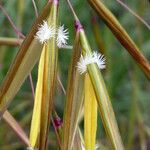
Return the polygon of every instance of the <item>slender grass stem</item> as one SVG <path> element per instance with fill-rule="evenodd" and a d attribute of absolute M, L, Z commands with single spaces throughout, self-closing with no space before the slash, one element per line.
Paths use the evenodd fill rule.
<path fill-rule="evenodd" d="M 13 46 L 20 46 L 23 41 L 24 40 L 20 39 L 9 37 L 11 38 L 7 37 L 0 37 L 0 45 L 4 45 Z M 73 46 L 71 45 L 66 45 L 62 47 L 61 46 L 59 50 L 64 49 L 72 50 L 73 48 Z"/>
<path fill-rule="evenodd" d="M 35 88 L 34 87 L 32 75 L 30 72 L 29 77 L 30 83 L 32 91 L 33 99 L 35 96 L 35 89 L 34 91 Z"/>
<path fill-rule="evenodd" d="M 58 83 L 59 83 L 62 90 L 64 94 L 65 95 L 66 95 L 66 91 L 62 83 L 59 75 L 57 75 L 57 77 Z"/>
<path fill-rule="evenodd" d="M 79 21 L 79 20 L 74 10 L 70 1 L 71 0 L 67 0 L 68 6 L 69 4 L 70 10 L 71 10 L 75 20 L 78 21 Z"/>
<path fill-rule="evenodd" d="M 51 119 L 55 132 L 57 140 L 59 145 L 59 149 L 62 150 L 60 138 L 56 127 L 54 121 L 52 117 L 51 118 Z M 55 111 L 55 113 L 56 113 L 56 112 Z"/>
<path fill-rule="evenodd" d="M 37 7 L 35 1 L 36 0 L 32 0 L 33 5 L 35 12 L 36 17 L 38 17 L 38 12 Z"/>
<path fill-rule="evenodd" d="M 3 116 L 4 121 L 10 126 L 10 127 L 17 135 L 22 141 L 26 146 L 30 146 L 29 140 L 27 136 L 23 130 L 18 123 L 8 111 L 5 111 L 4 115 Z"/>
<path fill-rule="evenodd" d="M 134 16 L 142 23 L 150 30 L 150 25 L 136 13 L 124 3 L 120 0 L 115 0 L 127 10 Z"/>
<path fill-rule="evenodd" d="M 22 39 L 12 38 L 4 37 L 0 37 L 0 45 L 4 45 L 13 46 L 20 46 L 22 42 Z"/>
<path fill-rule="evenodd" d="M 137 106 L 138 108 L 137 103 L 137 98 L 138 100 L 137 91 L 137 86 L 138 88 L 137 84 L 136 79 L 137 81 L 136 70 L 135 71 L 136 67 L 137 66 L 134 66 L 134 70 L 133 71 L 135 72 L 132 76 L 131 78 L 132 78 L 131 82 L 133 90 L 131 105 L 130 110 L 129 117 L 129 121 L 128 134 L 129 132 L 128 136 L 127 145 L 127 150 L 129 150 L 133 149 L 134 137 L 134 129 L 136 120 Z"/>
<path fill-rule="evenodd" d="M 19 31 L 13 22 L 11 18 L 7 12 L 0 3 L 0 8 L 4 14 L 7 18 L 14 30 L 17 35 L 22 38 L 26 38 L 25 37 L 21 32 L 22 31 Z"/>

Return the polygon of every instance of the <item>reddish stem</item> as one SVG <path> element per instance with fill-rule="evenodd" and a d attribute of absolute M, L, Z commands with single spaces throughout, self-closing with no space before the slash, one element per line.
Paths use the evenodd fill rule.
<path fill-rule="evenodd" d="M 25 38 L 25 37 L 17 28 L 13 22 L 11 18 L 8 14 L 6 10 L 1 6 L 3 5 L 0 5 L 0 8 L 9 21 L 14 30 L 18 37 L 19 35 L 21 38 Z"/>
<path fill-rule="evenodd" d="M 58 132 L 57 128 L 58 129 L 57 127 L 56 129 L 55 123 L 52 117 L 51 119 L 55 132 L 56 136 L 60 149 L 62 149 L 61 146 L 60 138 Z"/>

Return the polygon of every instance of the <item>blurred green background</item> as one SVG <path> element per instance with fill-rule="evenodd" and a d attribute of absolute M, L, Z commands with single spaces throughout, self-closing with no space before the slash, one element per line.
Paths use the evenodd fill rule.
<path fill-rule="evenodd" d="M 103 73 L 111 99 L 124 143 L 128 149 L 135 150 L 146 150 L 150 149 L 150 84 L 149 80 L 145 76 L 133 60 L 129 54 L 120 44 L 115 38 L 100 17 L 99 19 L 90 7 L 86 0 L 72 0 L 72 2 L 77 14 L 85 29 L 89 41 L 93 50 L 99 50 L 93 32 L 92 15 L 96 16 L 104 48 L 107 62 L 107 69 Z M 150 61 L 150 31 L 139 21 L 116 1 L 105 0 L 104 2 L 108 8 L 112 11 L 123 26 L 148 59 Z M 25 35 L 27 35 L 36 17 L 33 5 L 31 0 L 1 0 L 2 4 L 17 27 Z M 16 119 L 26 131 L 28 135 L 29 133 L 33 104 L 33 99 L 29 79 L 27 79 L 17 95 L 14 99 L 9 108 L 10 111 Z M 15 150 L 26 149 L 6 123 L 2 120 L 0 123 L 0 150 Z M 1 84 L 8 70 L 13 59 L 18 51 L 19 47 L 8 46 L 0 45 L 0 84 Z M 74 23 L 72 15 L 65 0 L 60 0 L 60 24 L 64 24 L 67 29 L 68 27 L 69 37 L 68 45 L 73 45 L 74 38 L 75 38 Z M 148 0 L 125 0 L 124 2 L 139 15 L 149 23 L 150 23 L 150 4 Z M 68 68 L 73 50 L 65 49 L 59 50 L 59 68 L 61 79 L 65 87 L 67 86 Z M 8 20 L 0 9 L 0 37 L 14 37 L 18 38 Z M 58 88 L 56 95 L 55 106 L 58 113 L 62 118 L 63 115 L 63 109 L 65 97 L 61 90 Z M 107 147 L 107 140 L 102 125 L 100 117 L 99 116 L 98 123 L 97 141 L 101 141 L 103 145 Z M 55 135 L 52 127 L 51 127 L 49 140 L 51 149 L 56 149 L 55 147 L 57 144 Z M 39 13 L 41 11 L 47 0 L 35 0 Z M 37 72 L 37 65 L 33 68 L 32 75 L 35 87 L 36 86 Z M 81 122 L 81 129 L 83 125 Z"/>

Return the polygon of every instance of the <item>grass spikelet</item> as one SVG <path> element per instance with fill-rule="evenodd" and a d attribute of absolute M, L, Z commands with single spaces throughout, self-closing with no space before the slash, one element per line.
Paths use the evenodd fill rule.
<path fill-rule="evenodd" d="M 38 78 L 36 88 L 35 96 L 34 107 L 32 117 L 32 119 L 30 133 L 30 143 L 33 148 L 35 148 L 36 145 L 38 141 L 38 139 L 40 128 L 41 111 L 42 96 L 43 86 L 42 84 L 43 82 L 44 64 L 45 50 L 45 46 L 44 45 L 40 59 L 38 72 Z"/>
<path fill-rule="evenodd" d="M 70 68 L 68 80 L 68 85 L 67 90 L 65 107 L 64 116 L 63 123 L 64 121 L 63 130 L 63 149 L 68 150 L 72 149 L 73 147 L 74 140 L 77 129 L 80 110 L 83 103 L 83 77 L 81 77 L 77 70 L 77 69 L 76 65 L 81 53 L 80 48 L 79 37 L 79 33 L 76 34 L 76 36 L 73 51 L 73 56 Z"/>
<path fill-rule="evenodd" d="M 41 114 L 40 128 L 39 145 L 39 150 L 45 150 L 47 146 L 47 141 L 49 128 L 51 115 L 53 107 L 54 95 L 56 79 L 57 66 L 58 52 L 58 48 L 56 44 L 56 30 L 54 36 L 45 43 L 45 48 L 44 65 L 43 82 L 42 84 L 43 88 L 42 95 Z M 52 2 L 51 11 L 49 16 L 47 20 L 49 26 L 52 26 L 54 29 L 57 29 L 58 10 L 58 0 L 53 0 Z"/>
<path fill-rule="evenodd" d="M 94 150 L 95 148 L 96 135 L 97 125 L 97 103 L 94 89 L 93 88 L 93 84 L 92 86 L 91 80 L 88 74 L 88 72 L 85 76 L 85 84 L 84 91 L 85 89 L 84 106 L 84 133 L 85 145 L 85 149 L 88 150 Z"/>
<path fill-rule="evenodd" d="M 107 91 L 106 86 L 100 71 L 97 65 L 98 64 L 92 63 L 86 66 L 91 79 L 95 92 L 97 100 L 98 106 L 103 124 L 110 141 L 112 145 L 113 149 L 122 150 L 124 149 L 122 142 L 122 140 L 119 132 L 117 123 L 113 109 L 112 105 L 111 104 L 109 96 Z M 89 44 L 84 31 L 79 21 L 76 22 L 77 29 L 80 33 L 80 40 L 83 51 L 82 50 L 83 56 L 89 55 L 92 55 L 92 51 Z"/>

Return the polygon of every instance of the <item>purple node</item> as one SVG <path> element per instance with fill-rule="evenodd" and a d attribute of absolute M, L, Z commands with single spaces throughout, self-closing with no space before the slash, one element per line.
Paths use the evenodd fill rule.
<path fill-rule="evenodd" d="M 62 126 L 62 120 L 61 119 L 57 117 L 57 118 L 54 119 L 54 123 L 56 128 L 58 128 Z"/>
<path fill-rule="evenodd" d="M 75 21 L 75 29 L 78 31 L 82 29 L 83 29 L 83 27 L 80 22 L 81 21 Z"/>

